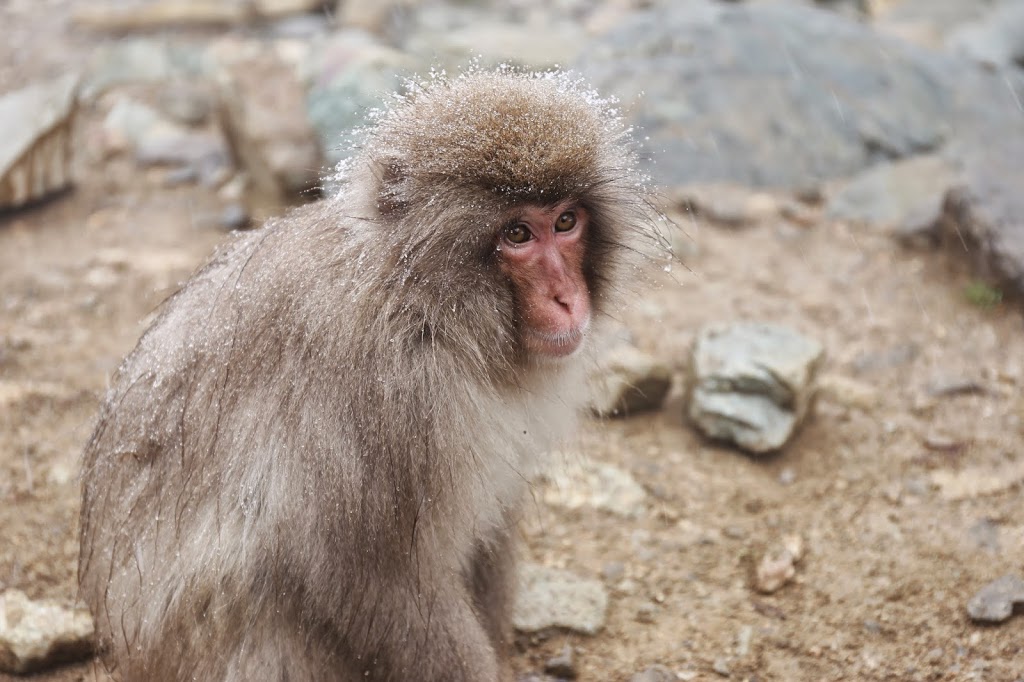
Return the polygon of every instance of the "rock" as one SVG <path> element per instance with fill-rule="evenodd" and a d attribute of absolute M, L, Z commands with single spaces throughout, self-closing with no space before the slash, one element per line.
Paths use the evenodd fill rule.
<path fill-rule="evenodd" d="M 0 670 L 11 673 L 21 674 L 43 670 L 64 663 L 83 659 L 92 654 L 94 627 L 91 617 L 83 610 L 66 608 L 52 601 L 31 601 L 21 590 L 9 589 L 0 594 Z"/>
<path fill-rule="evenodd" d="M 654 665 L 648 667 L 642 671 L 631 676 L 629 682 L 675 682 L 678 678 L 670 669 L 662 665 Z"/>
<path fill-rule="evenodd" d="M 601 361 L 598 369 L 591 381 L 593 391 L 591 408 L 594 413 L 601 416 L 622 416 L 660 408 L 671 386 L 671 374 L 668 367 L 654 357 L 628 344 L 622 343 L 614 346 Z"/>
<path fill-rule="evenodd" d="M 90 3 L 76 6 L 72 13 L 72 21 L 80 26 L 94 30 L 115 31 L 151 30 L 171 26 L 206 25 L 223 26 L 252 21 L 270 19 L 296 13 L 316 11 L 326 4 L 323 0 L 153 0 L 147 3 L 126 5 L 122 3 L 112 4 Z"/>
<path fill-rule="evenodd" d="M 208 182 L 226 172 L 230 165 L 230 154 L 226 143 L 220 135 L 214 132 L 192 130 L 170 121 L 148 106 L 127 97 L 120 97 L 114 103 L 103 122 L 103 130 L 108 148 L 112 150 L 131 150 L 137 162 L 144 166 L 157 165 L 185 166 L 191 168 L 202 181 Z"/>
<path fill-rule="evenodd" d="M 116 86 L 135 83 L 159 83 L 176 79 L 188 79 L 201 75 L 206 67 L 204 54 L 193 45 L 182 43 L 172 43 L 162 39 L 144 38 L 134 38 L 100 44 L 91 54 L 82 91 L 83 98 L 91 99 Z"/>
<path fill-rule="evenodd" d="M 633 103 L 631 119 L 645 131 L 645 150 L 657 158 L 656 179 L 663 184 L 726 182 L 756 187 L 801 188 L 853 174 L 884 158 L 895 158 L 937 149 L 949 135 L 953 104 L 940 58 L 901 42 L 877 35 L 870 27 L 818 9 L 797 4 L 731 4 L 698 1 L 683 3 L 663 3 L 645 12 L 639 12 L 602 37 L 592 39 L 576 67 L 590 76 L 598 91 L 617 94 L 622 101 Z"/>
<path fill-rule="evenodd" d="M 732 674 L 727 660 L 721 657 L 715 659 L 712 666 L 713 671 L 720 676 L 724 677 L 728 677 Z"/>
<path fill-rule="evenodd" d="M 536 632 L 550 628 L 563 628 L 590 635 L 596 634 L 604 625 L 608 600 L 606 591 L 600 581 L 584 579 L 570 572 L 534 564 L 524 564 L 520 572 L 520 585 L 513 611 L 513 626 L 521 632 Z"/>
<path fill-rule="evenodd" d="M 625 575 L 625 565 L 621 562 L 615 561 L 604 564 L 601 570 L 602 577 L 607 581 L 612 582 L 619 580 Z"/>
<path fill-rule="evenodd" d="M 755 575 L 755 587 L 759 592 L 767 594 L 773 593 L 789 582 L 795 575 L 795 565 L 803 556 L 803 540 L 798 534 L 784 537 L 780 545 L 764 555 L 756 568 Z"/>
<path fill-rule="evenodd" d="M 403 53 L 376 42 L 371 36 L 359 31 L 340 31 L 331 35 L 312 60 L 312 84 L 308 92 L 306 101 L 310 120 L 316 130 L 322 154 L 328 167 L 333 168 L 350 153 L 352 144 L 350 137 L 351 132 L 367 123 L 371 111 L 381 106 L 386 96 L 403 90 L 403 75 L 414 71 L 414 63 Z"/>
<path fill-rule="evenodd" d="M 19 207 L 66 189 L 72 182 L 72 134 L 78 99 L 78 76 L 68 75 L 47 83 L 39 83 L 0 96 L 0 164 L 0 210 Z"/>
<path fill-rule="evenodd" d="M 308 119 L 304 91 L 297 79 L 294 70 L 271 54 L 264 54 L 225 65 L 218 76 L 222 122 L 234 155 L 248 174 L 254 194 L 272 205 L 293 202 L 317 187 L 323 164 L 316 133 Z"/>
<path fill-rule="evenodd" d="M 930 432 L 924 437 L 923 442 L 924 446 L 930 450 L 944 452 L 954 452 L 963 448 L 963 443 L 955 438 L 940 432 Z"/>
<path fill-rule="evenodd" d="M 754 631 L 753 627 L 749 625 L 744 625 L 738 630 L 736 638 L 736 645 L 735 649 L 737 657 L 746 657 L 750 652 L 753 639 Z"/>
<path fill-rule="evenodd" d="M 195 168 L 187 166 L 182 166 L 168 170 L 164 175 L 162 180 L 165 187 L 175 187 L 183 185 L 192 184 L 199 180 L 199 174 Z"/>
<path fill-rule="evenodd" d="M 573 657 L 573 650 L 570 645 L 566 645 L 559 654 L 546 661 L 544 665 L 544 672 L 558 678 L 571 680 L 577 678 L 577 673 Z"/>
<path fill-rule="evenodd" d="M 866 170 L 854 177 L 833 196 L 826 206 L 826 218 L 866 224 L 911 234 L 925 230 L 937 231 L 945 194 L 958 180 L 950 161 L 938 155 L 932 154 L 912 157 L 898 161 L 881 163 Z"/>
<path fill-rule="evenodd" d="M 572 456 L 545 475 L 545 483 L 542 495 L 546 504 L 567 509 L 586 507 L 602 510 L 624 518 L 636 518 L 645 511 L 646 493 L 641 485 L 627 472 L 617 467 L 581 456 Z"/>
<path fill-rule="evenodd" d="M 69 387 L 62 384 L 49 382 L 4 380 L 0 378 L 0 409 L 7 411 L 16 407 L 32 410 L 36 410 L 45 405 L 58 405 L 63 404 L 75 397 L 75 392 Z"/>
<path fill-rule="evenodd" d="M 537 70 L 548 69 L 569 64 L 580 54 L 584 44 L 583 40 L 565 40 L 566 36 L 580 33 L 580 29 L 573 24 L 548 17 L 542 21 L 502 21 L 486 17 L 439 34 L 429 30 L 421 30 L 419 34 L 410 38 L 408 48 L 410 52 L 421 57 L 424 62 L 440 62 L 441 67 L 454 70 L 474 58 L 483 66 L 496 66 L 500 64 L 511 64 Z"/>
<path fill-rule="evenodd" d="M 975 466 L 956 471 L 938 470 L 931 472 L 931 483 L 939 489 L 942 497 L 949 501 L 956 501 L 999 493 L 1015 487 L 1024 482 L 1024 461 L 1008 462 L 1001 466 Z"/>
<path fill-rule="evenodd" d="M 973 620 L 984 623 L 1000 623 L 1010 618 L 1013 613 L 1015 605 L 1024 603 L 1024 580 L 1015 575 L 1006 575 L 986 585 L 982 588 L 968 601 L 967 608 L 968 613 Z"/>
<path fill-rule="evenodd" d="M 979 165 L 994 151 L 1009 161 L 1016 157 L 999 147 L 1002 141 L 1023 144 L 1021 105 L 1024 76 L 1019 69 L 993 72 L 958 56 L 923 49 L 872 30 L 871 26 L 796 2 L 724 3 L 696 0 L 684 3 L 659 3 L 635 14 L 605 35 L 593 38 L 575 66 L 589 77 L 599 91 L 614 94 L 628 104 L 628 118 L 645 132 L 641 153 L 657 160 L 651 171 L 661 185 L 723 182 L 754 187 L 800 190 L 848 177 L 883 162 L 940 152 L 957 168 L 963 159 L 977 157 Z M 1020 187 L 1020 179 L 1010 176 L 1003 184 Z"/>
<path fill-rule="evenodd" d="M 779 203 L 774 196 L 765 192 L 752 191 L 746 188 L 728 184 L 712 184 L 708 185 L 689 185 L 678 188 L 669 194 L 669 200 L 678 207 L 714 224 L 732 228 L 738 228 L 760 223 L 778 215 L 781 209 Z"/>
<path fill-rule="evenodd" d="M 397 18 L 409 10 L 409 6 L 413 4 L 413 0 L 345 0 L 341 5 L 337 17 L 337 22 L 339 26 L 364 30 L 374 34 L 383 36 L 389 34 L 393 24 Z"/>
<path fill-rule="evenodd" d="M 240 203 L 232 203 L 225 206 L 218 219 L 218 225 L 222 228 L 228 230 L 234 230 L 246 227 L 250 222 L 250 217 L 246 208 Z"/>
<path fill-rule="evenodd" d="M 900 0 L 896 2 L 884 2 L 878 12 L 873 12 L 875 25 L 882 31 L 936 49 L 941 49 L 947 36 L 967 23 L 981 18 L 990 7 L 989 3 L 977 2 L 965 2 L 961 0 Z"/>
<path fill-rule="evenodd" d="M 915 344 L 906 343 L 881 350 L 871 351 L 859 355 L 852 362 L 853 369 L 858 374 L 862 374 L 897 368 L 912 362 L 920 353 L 920 349 Z"/>
<path fill-rule="evenodd" d="M 1024 184 L 1024 125 L 1001 141 L 965 149 L 961 184 L 947 194 L 940 223 L 943 240 L 953 252 L 967 258 L 980 276 L 995 281 L 1017 295 L 1024 294 L 1024 195 L 1020 189 Z M 1020 115 L 1024 123 L 1024 111 Z"/>
<path fill-rule="evenodd" d="M 332 23 L 330 18 L 324 13 L 304 14 L 285 17 L 272 23 L 269 29 L 269 33 L 273 38 L 306 41 L 312 41 L 328 33 Z M 345 8 L 351 3 L 346 2 Z"/>
<path fill-rule="evenodd" d="M 206 121 L 214 107 L 213 98 L 206 89 L 194 83 L 182 82 L 177 82 L 170 84 L 161 90 L 159 97 L 159 105 L 162 112 L 170 118 L 179 123 L 192 126 L 199 125 Z"/>
<path fill-rule="evenodd" d="M 1024 64 L 1024 0 L 1007 0 L 997 5 L 982 18 L 958 28 L 949 35 L 946 41 L 947 48 L 986 65 L 1011 67 Z"/>
<path fill-rule="evenodd" d="M 817 395 L 821 397 L 844 406 L 869 411 L 877 407 L 879 403 L 879 397 L 877 389 L 871 385 L 855 379 L 835 374 L 826 374 L 817 378 Z"/>
<path fill-rule="evenodd" d="M 764 453 L 779 449 L 789 440 L 805 416 L 813 394 L 813 382 L 824 353 L 819 343 L 785 327 L 754 323 L 740 323 L 726 326 L 708 326 L 699 333 L 691 355 L 692 387 L 689 399 L 688 416 L 707 437 L 729 441 L 751 453 Z"/>
<path fill-rule="evenodd" d="M 967 533 L 967 539 L 972 547 L 978 549 L 994 554 L 998 554 L 1001 548 L 1000 537 L 1000 527 L 997 522 L 989 518 L 981 518 L 969 527 Z"/>
<path fill-rule="evenodd" d="M 925 388 L 928 394 L 935 397 L 948 397 L 962 395 L 981 395 L 987 392 L 985 385 L 977 379 L 968 376 L 948 375 L 938 375 L 929 380 Z"/>
<path fill-rule="evenodd" d="M 657 606 L 654 604 L 646 603 L 639 606 L 636 611 L 635 620 L 640 623 L 649 624 L 654 622 L 657 611 Z"/>

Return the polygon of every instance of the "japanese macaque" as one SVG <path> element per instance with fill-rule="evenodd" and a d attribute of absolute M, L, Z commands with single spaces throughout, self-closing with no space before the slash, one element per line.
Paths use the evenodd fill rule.
<path fill-rule="evenodd" d="M 531 478 L 543 454 L 574 426 L 574 414 L 583 401 L 588 350 L 650 248 L 658 233 L 622 122 L 611 106 L 568 75 L 477 71 L 416 86 L 380 115 L 341 175 L 342 192 L 235 238 L 170 299 L 119 370 L 85 452 L 79 577 L 82 596 L 94 612 L 105 664 L 126 681 L 232 680 L 494 682 L 512 677 L 506 656 L 514 583 L 514 534 Z"/>

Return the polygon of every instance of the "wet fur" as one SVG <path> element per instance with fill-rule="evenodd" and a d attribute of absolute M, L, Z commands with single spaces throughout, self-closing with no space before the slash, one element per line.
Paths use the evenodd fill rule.
<path fill-rule="evenodd" d="M 584 356 L 558 363 L 532 361 L 521 349 L 512 290 L 496 268 L 494 247 L 501 217 L 526 201 L 548 205 L 570 196 L 582 202 L 592 219 L 586 273 L 599 326 L 629 274 L 640 242 L 653 236 L 641 188 L 614 114 L 567 76 L 479 73 L 426 84 L 385 112 L 343 178 L 343 192 L 232 240 L 167 303 L 119 370 L 84 455 L 80 590 L 95 615 L 105 663 L 126 680 L 436 680 L 490 682 L 502 677 L 512 587 L 513 535 L 526 488 L 541 455 L 570 430 L 583 393 Z"/>

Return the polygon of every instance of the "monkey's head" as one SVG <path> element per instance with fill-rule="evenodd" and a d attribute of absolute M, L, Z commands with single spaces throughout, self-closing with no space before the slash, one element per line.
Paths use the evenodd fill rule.
<path fill-rule="evenodd" d="M 514 343 L 519 356 L 561 357 L 573 354 L 581 345 L 594 318 L 607 311 L 608 299 L 621 281 L 626 261 L 640 248 L 637 241 L 655 238 L 645 183 L 627 139 L 629 132 L 614 107 L 568 74 L 475 70 L 452 79 L 437 78 L 415 87 L 380 116 L 350 170 L 349 190 L 359 192 L 360 207 L 389 238 L 404 278 L 438 286 L 430 300 L 446 300 L 445 286 L 471 300 L 447 301 L 470 315 L 490 316 L 509 333 L 495 342 Z M 487 303 L 474 305 L 478 293 Z"/>

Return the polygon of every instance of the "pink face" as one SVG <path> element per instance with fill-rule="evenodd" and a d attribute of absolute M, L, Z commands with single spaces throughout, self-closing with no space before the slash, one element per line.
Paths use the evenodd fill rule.
<path fill-rule="evenodd" d="M 584 253 L 584 239 L 589 226 L 587 213 L 572 201 L 565 201 L 553 207 L 524 206 L 515 213 L 512 221 L 503 229 L 498 238 L 499 262 L 501 270 L 513 283 L 522 325 L 521 334 L 526 349 L 533 354 L 550 357 L 564 357 L 573 353 L 581 346 L 591 320 L 590 294 L 583 271 Z"/>

